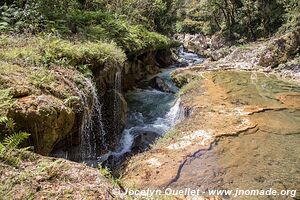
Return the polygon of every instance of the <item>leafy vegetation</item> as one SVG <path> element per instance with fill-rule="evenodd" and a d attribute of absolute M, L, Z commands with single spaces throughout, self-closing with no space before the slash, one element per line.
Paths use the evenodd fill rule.
<path fill-rule="evenodd" d="M 15 152 L 19 146 L 20 145 L 31 135 L 25 132 L 15 132 L 14 128 L 15 124 L 12 119 L 5 117 L 1 116 L 0 119 L 0 125 L 2 124 L 3 125 L 4 124 L 10 134 L 3 139 L 0 143 L 0 161 L 1 161 L 10 165 L 14 166 L 18 166 L 18 165 L 21 161 L 20 154 L 17 155 Z M 19 152 L 23 152 L 29 149 L 29 147 L 25 148 L 19 148 L 18 150 Z"/>
<path fill-rule="evenodd" d="M 0 89 L 0 114 L 3 115 L 8 108 L 12 105 L 13 101 L 10 91 L 10 89 Z"/>
<path fill-rule="evenodd" d="M 76 40 L 90 40 L 94 43 L 84 43 L 85 49 L 98 48 L 103 48 L 104 54 L 106 54 L 105 50 L 109 50 L 113 48 L 112 52 L 120 53 L 117 47 L 113 43 L 117 44 L 121 48 L 128 54 L 135 54 L 141 51 L 150 50 L 160 48 L 165 48 L 172 44 L 171 40 L 164 36 L 154 32 L 167 27 L 169 23 L 174 24 L 176 20 L 170 19 L 173 18 L 165 13 L 166 9 L 175 12 L 174 8 L 175 4 L 171 1 L 154 1 L 155 5 L 148 7 L 152 3 L 144 1 L 141 5 L 133 1 L 124 1 L 122 5 L 122 10 L 113 8 L 118 5 L 114 2 L 94 1 L 67 1 L 31 0 L 20 4 L 16 3 L 6 4 L 1 7 L 0 22 L 0 31 L 8 33 L 21 33 L 25 32 L 33 34 L 42 33 L 50 33 L 55 35 L 59 34 L 65 38 L 76 35 Z M 161 17 L 167 17 L 171 18 L 162 24 L 162 20 L 155 19 L 159 11 Z M 143 21 L 138 20 L 137 16 Z M 150 28 L 155 26 L 158 28 Z M 171 16 L 176 16 L 175 13 Z M 82 47 L 81 50 L 85 51 Z"/>
<path fill-rule="evenodd" d="M 262 37 L 266 37 L 270 36 L 279 30 L 280 28 L 285 30 L 297 27 L 299 27 L 299 10 L 300 8 L 299 1 L 293 0 L 285 0 L 265 1 L 257 0 L 253 1 L 247 0 L 235 0 L 231 1 L 227 0 L 204 0 L 197 2 L 193 1 L 194 3 L 187 1 L 188 2 L 183 10 L 183 17 L 177 26 L 179 31 L 184 32 L 201 32 L 205 34 L 212 34 L 220 31 L 230 39 L 245 38 L 255 40 Z"/>
<path fill-rule="evenodd" d="M 98 169 L 100 173 L 101 174 L 109 180 L 110 180 L 110 181 L 113 186 L 117 186 L 117 187 L 121 185 L 121 178 L 117 178 L 113 176 L 111 170 L 109 168 L 105 167 L 103 167 L 100 163 L 98 166 Z"/>

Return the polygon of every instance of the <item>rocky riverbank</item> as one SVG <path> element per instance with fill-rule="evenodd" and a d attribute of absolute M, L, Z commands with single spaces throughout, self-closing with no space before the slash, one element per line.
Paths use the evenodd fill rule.
<path fill-rule="evenodd" d="M 123 91 L 134 87 L 147 76 L 158 72 L 170 63 L 174 62 L 168 45 L 158 50 L 150 50 L 130 58 L 125 62 L 126 55 L 120 50 L 113 52 L 106 51 L 107 61 L 103 62 L 98 56 L 102 52 L 86 54 L 93 49 L 104 48 L 102 44 L 82 43 L 72 43 L 54 38 L 44 39 L 36 37 L 12 36 L 2 36 L 0 40 L 1 56 L 2 60 L 0 65 L 1 99 L 1 116 L 6 116 L 14 120 L 16 124 L 16 129 L 31 133 L 31 139 L 30 144 L 34 146 L 37 153 L 47 155 L 55 149 L 68 146 L 78 146 L 80 142 L 80 129 L 85 119 L 91 115 L 94 106 L 97 101 L 103 104 L 101 109 L 97 108 L 102 116 L 103 125 L 102 129 L 110 134 L 105 142 L 106 147 L 102 146 L 98 151 L 105 151 L 114 147 L 125 125 L 126 115 L 126 103 L 122 95 Z M 112 111 L 118 107 L 118 117 Z M 108 45 L 105 48 L 116 48 L 112 45 Z M 78 65 L 82 67 L 77 69 Z"/>
<path fill-rule="evenodd" d="M 117 185 L 113 186 L 111 180 L 109 180 L 100 173 L 98 169 L 88 167 L 87 165 L 72 162 L 62 159 L 58 159 L 46 157 L 31 153 L 15 152 L 14 156 L 21 158 L 21 163 L 17 168 L 7 164 L 0 162 L 0 193 L 1 199 L 82 199 L 117 199 L 112 193 L 112 188 L 118 188 Z"/>
<path fill-rule="evenodd" d="M 281 76 L 294 79 L 297 81 L 300 79 L 299 49 L 300 43 L 300 34 L 299 29 L 288 33 L 260 41 L 249 43 L 231 45 L 233 43 L 227 41 L 216 34 L 215 36 L 209 37 L 205 37 L 201 35 L 181 37 L 185 48 L 190 51 L 203 55 L 208 58 L 205 63 L 202 64 L 195 67 L 190 68 L 191 71 L 212 71 L 236 69 L 237 70 L 256 71 L 267 72 L 265 73 L 273 72 L 278 74 Z M 187 69 L 177 70 L 177 74 L 181 74 L 182 77 L 189 73 Z M 179 79 L 174 81 L 180 81 Z"/>
<path fill-rule="evenodd" d="M 298 55 L 299 51 L 299 32 L 295 31 L 268 41 L 252 43 L 242 47 L 232 47 L 233 51 L 223 58 L 216 61 L 207 61 L 200 65 L 178 69 L 173 74 L 173 80 L 181 89 L 179 93 L 183 108 L 190 109 L 192 114 L 176 126 L 168 133 L 149 151 L 134 157 L 127 163 L 123 177 L 124 181 L 129 187 L 133 185 L 139 188 L 163 188 L 170 187 L 176 189 L 188 188 L 199 189 L 204 192 L 210 189 L 233 189 L 237 188 L 252 189 L 272 188 L 279 190 L 286 188 L 299 190 L 299 177 L 295 176 L 298 172 L 300 149 L 298 148 L 300 128 L 299 113 L 300 104 L 299 69 Z M 282 199 L 278 196 L 273 199 Z M 295 198 L 299 198 L 299 192 Z M 252 199 L 258 199 L 257 195 Z M 286 198 L 294 198 L 290 196 Z"/>

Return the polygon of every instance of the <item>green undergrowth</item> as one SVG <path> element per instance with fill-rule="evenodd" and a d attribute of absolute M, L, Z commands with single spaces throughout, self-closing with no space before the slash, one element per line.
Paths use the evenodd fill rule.
<path fill-rule="evenodd" d="M 168 48 L 173 45 L 176 45 L 169 38 L 158 33 L 149 31 L 143 25 L 138 25 L 130 24 L 127 19 L 121 16 L 115 16 L 105 12 L 101 11 L 87 11 L 77 10 L 70 13 L 69 18 L 74 24 L 77 24 L 77 31 L 81 37 L 86 38 L 90 40 L 97 40 L 114 41 L 119 47 L 125 51 L 127 55 L 137 55 L 146 51 Z"/>
<path fill-rule="evenodd" d="M 12 105 L 14 101 L 11 95 L 10 88 L 6 88 L 8 89 L 0 89 L 0 115 L 4 115 L 6 110 L 10 108 Z"/>
<path fill-rule="evenodd" d="M 25 132 L 19 131 L 19 132 L 15 130 L 15 124 L 13 120 L 4 116 L 0 116 L 0 124 L 1 128 L 0 135 L 1 136 L 0 143 L 0 162 L 10 165 L 14 167 L 18 167 L 23 158 L 27 154 L 27 150 L 31 147 L 19 148 L 22 143 L 29 138 L 30 134 Z"/>
<path fill-rule="evenodd" d="M 100 41 L 73 41 L 70 39 L 63 39 L 53 36 L 45 37 L 47 36 L 12 36 L 2 35 L 0 38 L 0 56 L 1 60 L 10 63 L 14 63 L 24 67 L 33 66 L 41 67 L 42 66 L 46 67 L 57 66 L 72 67 L 81 71 L 83 65 L 90 67 L 100 67 L 106 64 L 114 66 L 114 65 L 121 64 L 126 60 L 126 56 L 120 48 L 113 42 L 108 43 Z"/>
<path fill-rule="evenodd" d="M 98 166 L 98 169 L 101 175 L 102 175 L 106 178 L 111 182 L 112 186 L 118 187 L 122 184 L 121 181 L 121 177 L 117 177 L 113 176 L 112 172 L 109 168 L 105 167 L 103 167 L 100 163 Z"/>

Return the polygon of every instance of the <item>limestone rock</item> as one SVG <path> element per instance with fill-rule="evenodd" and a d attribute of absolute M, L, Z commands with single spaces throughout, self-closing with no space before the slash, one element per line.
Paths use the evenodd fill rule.
<path fill-rule="evenodd" d="M 122 94 L 114 90 L 110 90 L 104 95 L 103 102 L 105 106 L 103 108 L 103 120 L 105 127 L 106 131 L 110 133 L 107 141 L 109 147 L 113 148 L 119 140 L 121 136 L 121 134 L 125 126 L 127 115 L 127 103 Z"/>
<path fill-rule="evenodd" d="M 19 126 L 23 130 L 31 133 L 31 138 L 33 142 L 36 152 L 45 155 L 49 154 L 52 149 L 56 143 L 64 138 L 69 135 L 75 123 L 75 114 L 72 109 L 65 106 L 61 100 L 49 95 L 43 95 L 37 96 L 31 95 L 17 100 L 14 106 L 10 109 L 8 113 L 8 117 L 13 118 L 18 128 Z"/>
<path fill-rule="evenodd" d="M 258 65 L 265 67 L 272 67 L 272 68 L 276 67 L 280 64 L 286 62 L 290 56 L 296 54 L 300 49 L 299 50 L 300 42 L 300 32 L 298 31 L 294 31 L 286 34 L 277 39 L 271 40 L 270 44 L 266 50 L 260 55 L 259 61 Z"/>

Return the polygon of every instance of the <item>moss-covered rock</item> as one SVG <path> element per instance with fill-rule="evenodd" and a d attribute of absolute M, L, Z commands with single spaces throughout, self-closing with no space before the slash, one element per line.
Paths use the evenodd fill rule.
<path fill-rule="evenodd" d="M 194 79 L 198 77 L 198 73 L 191 70 L 186 69 L 182 70 L 179 69 L 179 70 L 174 71 L 171 75 L 171 77 L 173 81 L 176 85 L 177 87 L 181 88 L 185 85 L 189 83 Z"/>
<path fill-rule="evenodd" d="M 56 143 L 73 133 L 80 124 L 79 117 L 83 106 L 76 89 L 81 88 L 83 93 L 87 93 L 84 77 L 79 72 L 72 70 L 57 67 L 52 69 L 48 69 L 43 67 L 30 67 L 32 66 L 23 67 L 16 65 L 4 63 L 0 63 L 0 79 L 1 83 L 0 96 L 0 112 L 1 116 L 6 116 L 14 120 L 16 124 L 16 130 L 25 131 L 31 133 L 31 143 L 34 147 L 36 152 L 46 155 L 50 152 Z"/>
<path fill-rule="evenodd" d="M 65 106 L 62 100 L 49 95 L 45 95 L 35 96 L 31 96 L 25 97 L 18 99 L 8 113 L 8 117 L 13 119 L 19 128 L 28 132 L 31 133 L 33 143 L 35 147 L 35 151 L 43 155 L 50 153 L 56 143 L 63 139 L 68 135 L 69 135 L 75 123 L 75 114 L 73 110 Z"/>

